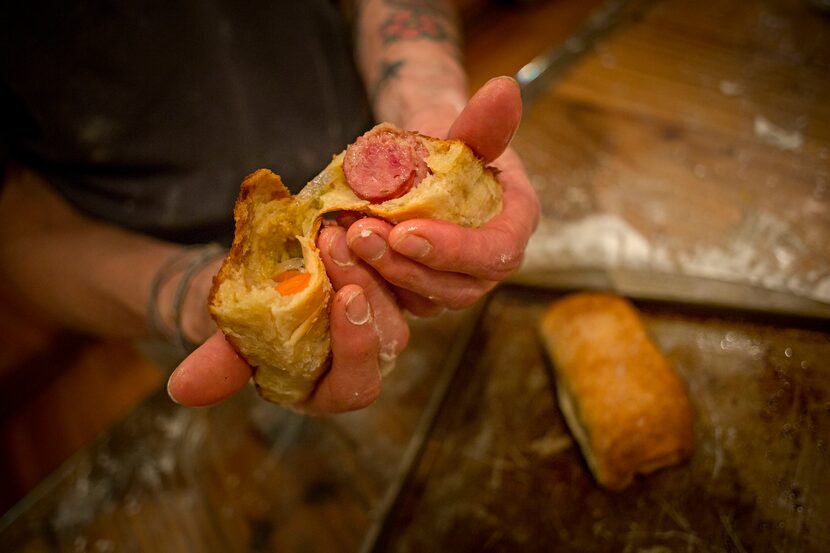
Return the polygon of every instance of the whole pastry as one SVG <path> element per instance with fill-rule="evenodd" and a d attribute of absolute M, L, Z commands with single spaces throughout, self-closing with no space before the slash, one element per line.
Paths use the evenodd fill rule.
<path fill-rule="evenodd" d="M 325 213 L 349 210 L 384 219 L 394 224 L 413 218 L 441 219 L 468 227 L 478 227 L 501 211 L 501 188 L 494 170 L 484 165 L 468 146 L 458 140 L 442 140 L 404 131 L 384 123 L 373 128 L 340 154 L 296 195 L 291 195 L 278 176 L 265 168 L 254 172 L 243 181 L 234 211 L 235 235 L 229 254 L 215 278 L 209 301 L 209 311 L 229 341 L 254 370 L 254 381 L 263 398 L 278 404 L 294 404 L 307 398 L 330 363 L 329 308 L 333 291 L 315 243 Z"/>
<path fill-rule="evenodd" d="M 543 340 L 553 362 L 559 406 L 568 425 L 579 444 L 590 469 L 600 484 L 611 490 L 619 490 L 631 484 L 636 474 L 643 474 L 678 463 L 691 455 L 693 447 L 693 411 L 683 383 L 669 361 L 650 339 L 635 307 L 622 297 L 602 293 L 578 293 L 551 303 L 541 318 L 540 329 Z"/>

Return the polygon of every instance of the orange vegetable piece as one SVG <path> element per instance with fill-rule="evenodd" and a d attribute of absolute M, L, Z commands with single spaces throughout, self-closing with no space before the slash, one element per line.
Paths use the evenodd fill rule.
<path fill-rule="evenodd" d="M 311 274 L 294 270 L 290 270 L 274 275 L 273 280 L 277 282 L 275 288 L 277 292 L 284 296 L 292 295 L 302 291 L 309 285 Z"/>
<path fill-rule="evenodd" d="M 288 270 L 275 274 L 272 278 L 275 282 L 279 283 L 304 273 L 300 271 L 296 270 Z"/>

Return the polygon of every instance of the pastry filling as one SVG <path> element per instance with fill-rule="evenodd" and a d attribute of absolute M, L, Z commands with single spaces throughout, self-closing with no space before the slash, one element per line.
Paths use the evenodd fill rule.
<path fill-rule="evenodd" d="M 302 291 L 308 286 L 311 277 L 310 273 L 294 270 L 290 270 L 275 274 L 272 278 L 276 283 L 275 289 L 280 295 L 285 296 L 293 295 Z"/>
<path fill-rule="evenodd" d="M 303 291 L 308 287 L 311 278 L 311 274 L 305 271 L 304 263 L 302 258 L 292 258 L 278 264 L 275 268 L 275 272 L 271 278 L 277 284 L 273 287 L 280 295 L 285 296 L 293 295 Z"/>

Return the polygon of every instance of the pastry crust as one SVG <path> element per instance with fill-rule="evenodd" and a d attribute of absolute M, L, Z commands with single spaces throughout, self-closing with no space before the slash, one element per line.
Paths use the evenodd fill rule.
<path fill-rule="evenodd" d="M 237 351 L 254 369 L 254 380 L 262 397 L 274 403 L 295 404 L 307 398 L 330 363 L 329 308 L 333 291 L 315 243 L 324 213 L 346 210 L 360 212 L 396 223 L 413 218 L 441 219 L 469 227 L 479 226 L 501 211 L 501 189 L 494 170 L 485 166 L 465 144 L 456 140 L 441 140 L 418 135 L 428 150 L 426 161 L 430 173 L 403 196 L 380 203 L 371 203 L 356 196 L 345 180 L 342 167 L 345 152 L 336 155 L 328 166 L 293 197 L 277 175 L 266 169 L 257 170 L 243 181 L 234 212 L 236 228 L 230 252 L 215 279 L 209 300 L 209 309 L 217 324 Z M 298 267 L 311 274 L 309 284 L 299 293 L 283 296 L 275 290 L 273 276 L 285 266 Z"/>
<path fill-rule="evenodd" d="M 585 293 L 568 296 L 551 304 L 542 317 L 541 334 L 554 366 L 560 408 L 596 480 L 607 489 L 618 490 L 630 485 L 636 473 L 647 473 L 682 461 L 691 454 L 693 447 L 693 412 L 683 384 L 668 360 L 651 341 L 634 307 L 624 299 L 607 294 Z"/>

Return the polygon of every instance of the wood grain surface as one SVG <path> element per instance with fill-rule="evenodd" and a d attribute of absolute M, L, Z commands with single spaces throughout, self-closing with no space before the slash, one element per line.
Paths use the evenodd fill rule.
<path fill-rule="evenodd" d="M 637 2 L 627 18 L 565 71 L 555 75 L 552 84 L 530 109 L 514 144 L 523 157 L 543 205 L 543 220 L 527 254 L 526 269 L 632 268 L 657 274 L 691 276 L 733 282 L 830 302 L 830 102 L 830 34 L 825 17 L 800 0 L 701 3 L 683 0 Z"/>

